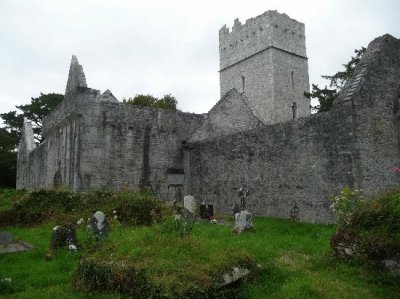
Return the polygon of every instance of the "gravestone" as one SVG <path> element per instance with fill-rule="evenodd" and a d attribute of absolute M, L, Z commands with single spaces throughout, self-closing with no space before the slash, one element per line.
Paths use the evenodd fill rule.
<path fill-rule="evenodd" d="M 96 237 L 98 239 L 106 238 L 108 236 L 109 230 L 109 224 L 104 213 L 100 211 L 97 211 L 90 220 L 89 223 L 88 228 Z"/>
<path fill-rule="evenodd" d="M 23 241 L 13 241 L 12 233 L 8 232 L 0 232 L 0 254 L 7 253 L 11 253 L 29 250 L 29 249 L 33 248 L 33 246 Z"/>
<path fill-rule="evenodd" d="M 211 220 L 213 216 L 213 205 L 202 203 L 204 204 L 200 205 L 200 215 L 201 219 L 204 219 Z"/>
<path fill-rule="evenodd" d="M 252 218 L 252 214 L 246 210 L 244 210 L 239 213 L 235 214 L 235 223 L 233 231 L 239 234 L 245 231 L 248 231 L 253 229 Z"/>
<path fill-rule="evenodd" d="M 12 243 L 13 237 L 12 239 L 12 234 L 9 232 L 0 232 L 0 245 L 4 245 L 7 244 Z"/>
<path fill-rule="evenodd" d="M 51 239 L 51 248 L 54 248 L 66 246 L 70 249 L 72 250 L 76 250 L 77 248 L 77 243 L 76 230 L 74 226 L 72 225 L 58 225 L 53 228 Z"/>
<path fill-rule="evenodd" d="M 196 208 L 195 199 L 193 196 L 189 195 L 184 197 L 184 215 L 185 221 L 194 221 L 195 217 L 195 212 Z"/>

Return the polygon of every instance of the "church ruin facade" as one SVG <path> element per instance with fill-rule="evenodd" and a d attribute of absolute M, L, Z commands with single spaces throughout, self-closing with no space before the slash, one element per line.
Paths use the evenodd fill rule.
<path fill-rule="evenodd" d="M 345 186 L 362 189 L 365 194 L 372 195 L 379 190 L 398 186 L 400 176 L 391 172 L 389 168 L 399 165 L 400 149 L 399 115 L 400 111 L 400 41 L 388 34 L 372 41 L 353 74 L 339 94 L 331 111 L 310 115 L 310 102 L 303 93 L 309 90 L 308 67 L 305 43 L 304 25 L 276 11 L 269 11 L 242 24 L 236 19 L 231 32 L 225 25 L 220 31 L 220 76 L 221 98 L 207 114 L 195 114 L 120 103 L 109 90 L 102 92 L 88 87 L 83 70 L 76 57 L 72 58 L 64 101 L 43 121 L 44 142 L 37 146 L 34 141 L 31 123 L 25 121 L 18 155 L 17 176 L 17 188 L 32 189 L 62 187 L 77 191 L 83 191 L 105 187 L 113 189 L 148 187 L 162 200 L 172 200 L 191 193 L 198 201 L 213 204 L 217 213 L 229 213 L 233 204 L 237 202 L 237 189 L 244 184 L 250 189 L 246 207 L 255 214 L 287 218 L 295 204 L 299 209 L 299 219 L 311 222 L 333 222 L 333 216 L 329 208 L 329 196 L 338 193 Z"/>

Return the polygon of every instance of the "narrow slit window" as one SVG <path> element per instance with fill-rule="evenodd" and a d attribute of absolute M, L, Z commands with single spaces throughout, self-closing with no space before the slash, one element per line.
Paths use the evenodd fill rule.
<path fill-rule="evenodd" d="M 295 102 L 293 102 L 291 106 L 292 110 L 293 119 L 295 119 L 297 115 L 297 103 Z"/>
<path fill-rule="evenodd" d="M 241 76 L 242 90 L 243 93 L 245 90 L 245 77 L 243 76 Z"/>
<path fill-rule="evenodd" d="M 294 87 L 294 71 L 292 70 L 290 71 L 291 79 L 291 85 L 293 89 Z"/>

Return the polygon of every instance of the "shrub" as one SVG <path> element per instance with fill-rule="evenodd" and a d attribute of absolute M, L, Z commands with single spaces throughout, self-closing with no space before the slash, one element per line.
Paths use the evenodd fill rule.
<path fill-rule="evenodd" d="M 78 289 L 94 292 L 115 293 L 128 294 L 134 298 L 146 298 L 150 296 L 150 291 L 143 273 L 143 271 L 137 271 L 132 265 L 125 262 L 117 263 L 95 260 L 90 258 L 86 259 L 82 258 L 73 277 L 73 285 Z"/>
<path fill-rule="evenodd" d="M 374 260 L 395 259 L 400 261 L 400 189 L 391 191 L 369 200 L 362 198 L 359 191 L 352 191 L 346 187 L 339 196 L 335 197 L 332 207 L 338 218 L 338 227 L 336 233 L 331 239 L 331 245 L 337 253 L 340 247 L 347 248 L 347 254 L 353 254 L 360 258 L 368 260 Z"/>
<path fill-rule="evenodd" d="M 231 273 L 235 267 L 244 267 L 250 271 L 248 279 L 255 279 L 259 270 L 256 264 L 254 257 L 239 249 L 217 248 L 204 248 L 198 239 L 190 237 L 182 239 L 169 236 L 157 236 L 148 243 L 145 239 L 145 244 L 139 242 L 136 246 L 134 255 L 118 253 L 118 246 L 110 244 L 103 244 L 88 255 L 82 257 L 73 275 L 73 285 L 78 289 L 87 291 L 128 295 L 133 298 L 161 298 L 165 299 L 202 298 L 240 298 L 240 293 L 238 288 L 240 281 L 221 288 L 224 274 Z"/>
<path fill-rule="evenodd" d="M 29 192 L 19 201 L 15 203 L 16 222 L 22 224 L 39 223 L 52 217 L 70 213 L 79 205 L 79 195 L 76 193 L 70 192 L 66 190 L 42 190 Z"/>
<path fill-rule="evenodd" d="M 168 234 L 169 234 L 176 237 L 184 237 L 190 235 L 194 225 L 194 223 L 190 221 L 184 221 L 184 219 L 180 215 L 177 217 L 171 213 L 172 214 L 167 215 L 164 217 L 162 222 L 160 228 L 161 233 Z"/>
<path fill-rule="evenodd" d="M 157 222 L 161 220 L 164 207 L 159 200 L 153 198 L 150 193 L 144 192 L 140 193 L 126 192 L 121 192 L 116 195 L 116 201 L 120 203 L 116 210 L 117 211 L 118 219 L 123 223 L 138 225 L 150 225 L 154 222 Z"/>
<path fill-rule="evenodd" d="M 11 201 L 7 199 L 1 201 L 1 205 L 6 207 L 0 209 L 0 224 L 38 224 L 44 221 L 53 220 L 60 224 L 75 223 L 78 219 L 91 217 L 97 211 L 101 211 L 109 216 L 113 216 L 115 210 L 119 211 L 118 218 L 124 223 L 148 225 L 155 221 L 160 220 L 162 212 L 163 206 L 158 200 L 154 199 L 151 193 L 144 191 L 132 191 L 114 192 L 107 190 L 97 190 L 84 193 L 79 193 L 61 189 L 51 190 L 42 190 L 27 192 L 17 196 L 18 200 Z"/>

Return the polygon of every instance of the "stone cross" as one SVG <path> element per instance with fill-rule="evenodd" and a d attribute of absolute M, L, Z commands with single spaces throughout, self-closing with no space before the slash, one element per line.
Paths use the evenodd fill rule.
<path fill-rule="evenodd" d="M 250 192 L 250 189 L 244 185 L 238 189 L 238 195 L 240 199 L 240 203 L 241 209 L 243 212 L 246 208 L 246 199 Z"/>

